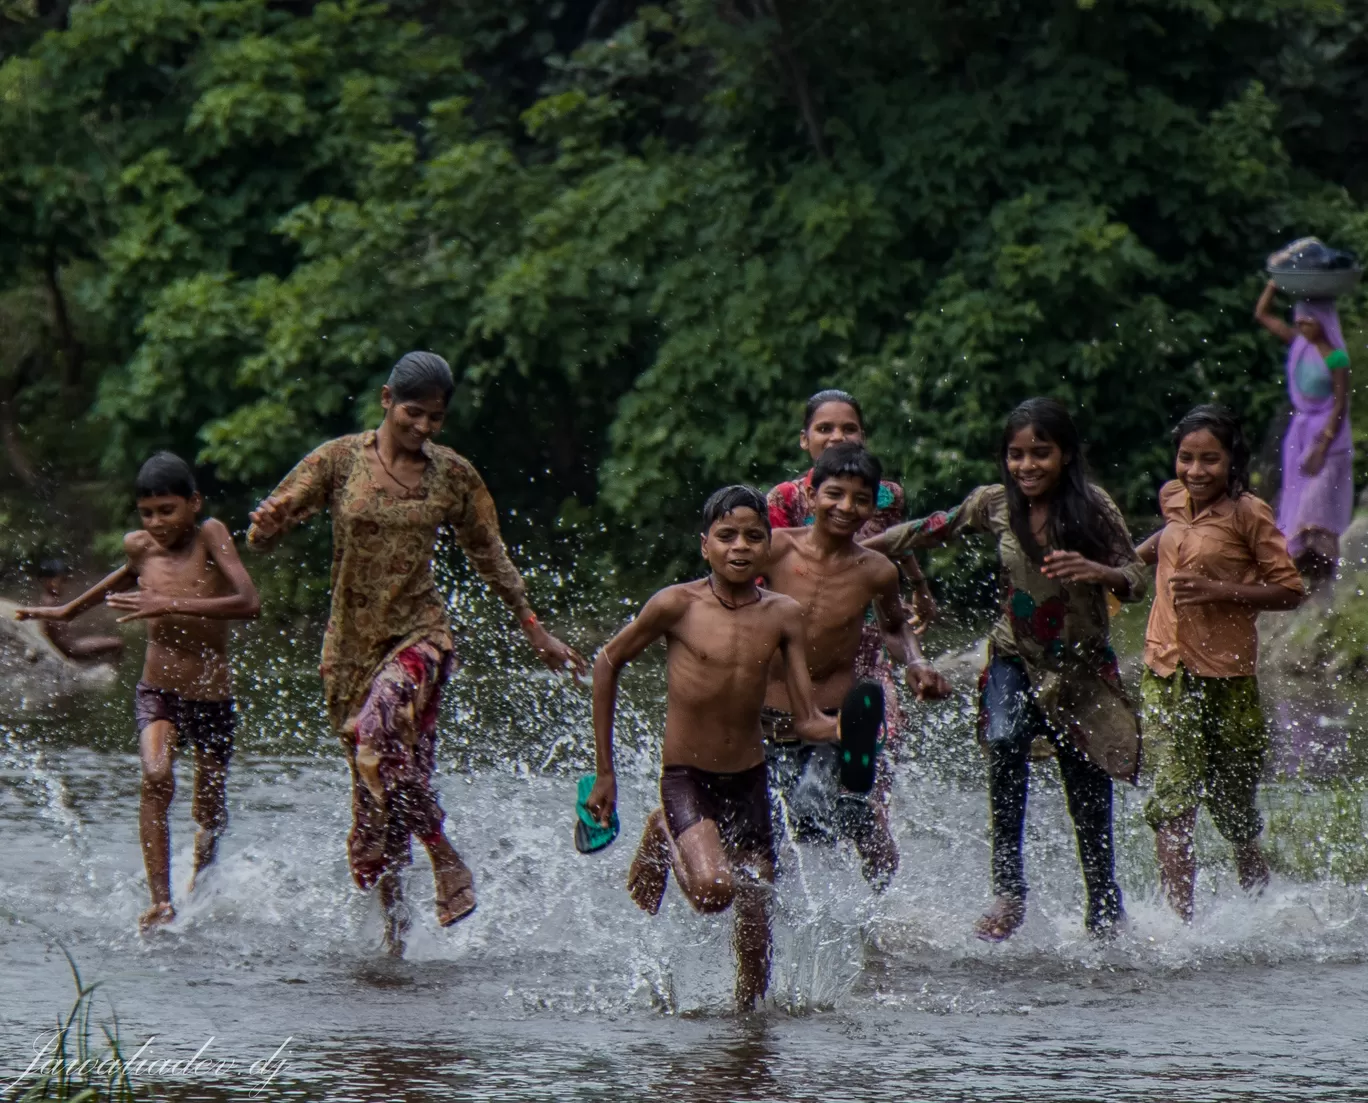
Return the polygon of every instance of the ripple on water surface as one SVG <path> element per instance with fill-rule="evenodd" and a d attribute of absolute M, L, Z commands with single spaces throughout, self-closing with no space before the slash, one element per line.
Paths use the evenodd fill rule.
<path fill-rule="evenodd" d="M 117 1009 L 122 1037 L 159 1059 L 186 1059 L 202 1045 L 237 1065 L 231 1074 L 162 1078 L 165 1099 L 246 1098 L 259 1085 L 248 1071 L 287 1041 L 265 1097 L 313 1099 L 1046 1100 L 1317 1100 L 1361 1098 L 1368 984 L 1364 886 L 1341 839 L 1363 809 L 1359 789 L 1343 782 L 1278 781 L 1264 797 L 1287 872 L 1255 901 L 1239 891 L 1217 838 L 1204 828 L 1198 922 L 1184 929 L 1158 901 L 1141 792 L 1117 792 L 1118 855 L 1131 926 L 1109 946 L 1084 939 L 1074 845 L 1052 766 L 1039 771 L 1028 820 L 1029 920 L 1019 936 L 1000 948 L 976 942 L 969 927 L 986 898 L 986 804 L 963 703 L 920 712 L 893 796 L 903 867 L 887 894 L 870 893 L 848 852 L 783 846 L 771 1000 L 757 1016 L 732 1016 L 729 919 L 695 916 L 672 889 L 658 918 L 637 912 L 622 889 L 634 837 L 653 802 L 659 670 L 636 671 L 626 683 L 621 840 L 602 855 L 580 857 L 570 844 L 574 775 L 591 763 L 586 698 L 550 679 L 505 676 L 504 656 L 473 663 L 455 684 L 444 714 L 442 793 L 452 837 L 476 872 L 480 910 L 451 931 L 436 927 L 425 858 L 405 879 L 414 921 L 405 961 L 381 959 L 376 903 L 352 888 L 342 851 L 349 815 L 346 768 L 318 723 L 318 691 L 303 647 L 286 652 L 258 636 L 241 653 L 242 737 L 230 784 L 231 827 L 218 865 L 192 897 L 183 892 L 189 864 L 188 772 L 174 810 L 176 924 L 146 940 L 133 933 L 145 896 L 135 825 L 139 780 L 124 683 L 109 696 L 7 709 L 0 785 L 0 883 L 12 921 L 0 928 L 0 1043 L 17 1074 L 37 1032 L 71 1001 L 62 944 L 103 987 L 100 1012 Z"/>

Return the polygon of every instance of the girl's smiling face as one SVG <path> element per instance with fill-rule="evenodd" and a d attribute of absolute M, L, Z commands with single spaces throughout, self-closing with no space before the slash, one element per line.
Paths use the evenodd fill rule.
<path fill-rule="evenodd" d="M 1058 486 L 1068 459 L 1056 443 L 1040 435 L 1033 426 L 1026 426 L 1010 438 L 1006 451 L 1006 466 L 1009 474 L 1026 498 L 1031 501 L 1048 498 Z"/>
<path fill-rule="evenodd" d="M 864 443 L 864 430 L 859 414 L 849 403 L 838 401 L 822 403 L 814 413 L 812 420 L 800 435 L 800 446 L 816 461 L 829 445 L 842 442 Z"/>
<path fill-rule="evenodd" d="M 1176 475 L 1186 488 L 1195 509 L 1199 510 L 1216 501 L 1228 492 L 1232 456 L 1209 429 L 1200 429 L 1185 435 L 1179 443 L 1175 465 Z"/>

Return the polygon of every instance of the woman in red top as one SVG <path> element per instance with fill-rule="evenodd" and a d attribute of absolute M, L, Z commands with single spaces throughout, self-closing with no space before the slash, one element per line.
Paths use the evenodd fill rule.
<path fill-rule="evenodd" d="M 844 442 L 865 443 L 864 418 L 858 401 L 844 390 L 820 390 L 808 400 L 799 445 L 815 462 L 829 445 Z M 871 617 L 863 630 L 856 672 L 859 677 L 878 681 L 884 686 L 888 737 L 891 750 L 900 741 L 902 724 L 894 673 L 876 622 Z M 767 496 L 772 528 L 800 528 L 813 523 L 812 467 L 797 479 L 776 485 Z M 875 512 L 856 537 L 864 541 L 905 520 L 905 496 L 899 483 L 885 480 L 880 483 Z M 910 555 L 898 563 L 914 585 L 913 616 L 924 623 L 934 616 L 937 609 L 916 559 Z M 887 832 L 886 806 L 890 776 L 886 767 L 879 770 L 874 797 L 882 832 Z M 785 790 L 784 778 L 795 771 L 784 770 L 778 760 L 786 749 L 773 746 L 771 756 L 772 789 L 781 793 Z M 885 862 L 865 862 L 865 873 L 870 882 L 882 887 L 892 873 Z M 896 868 L 896 849 L 892 849 L 893 863 Z M 891 836 L 886 845 L 892 848 Z"/>

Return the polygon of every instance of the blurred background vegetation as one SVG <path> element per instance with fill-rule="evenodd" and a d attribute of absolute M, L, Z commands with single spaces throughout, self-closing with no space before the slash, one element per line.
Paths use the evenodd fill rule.
<path fill-rule="evenodd" d="M 408 348 L 432 348 L 451 360 L 460 384 L 445 440 L 477 462 L 498 499 L 511 540 L 540 561 L 655 580 L 691 568 L 696 507 L 710 488 L 744 478 L 766 486 L 803 468 L 796 441 L 803 398 L 821 386 L 843 385 L 864 399 L 874 446 L 920 512 L 947 504 L 992 473 L 1002 415 L 1030 394 L 1057 394 L 1079 412 L 1099 479 L 1140 519 L 1169 463 L 1167 427 L 1190 403 L 1215 396 L 1242 412 L 1255 439 L 1279 422 L 1282 350 L 1251 324 L 1263 256 L 1304 233 L 1368 254 L 1368 0 L 684 0 L 648 5 L 628 0 L 0 0 L 0 559 L 11 572 L 56 549 L 103 564 L 129 517 L 131 477 L 148 452 L 166 446 L 195 459 L 216 512 L 240 530 L 249 504 L 317 442 L 373 422 L 387 366 Z M 273 582 L 291 603 L 317 600 L 320 533 Z M 1364 347 L 1359 303 L 1346 303 L 1352 354 Z"/>

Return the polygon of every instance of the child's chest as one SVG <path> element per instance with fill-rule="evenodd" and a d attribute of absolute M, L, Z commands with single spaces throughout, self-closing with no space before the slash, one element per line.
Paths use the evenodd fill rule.
<path fill-rule="evenodd" d="M 217 596 L 229 591 L 229 584 L 198 539 L 191 548 L 182 552 L 156 550 L 145 554 L 138 565 L 139 588 L 170 596 Z"/>

